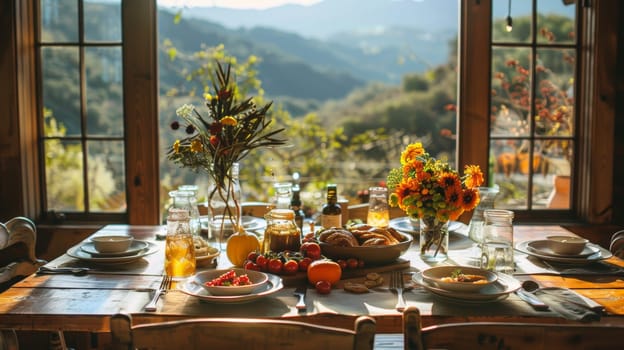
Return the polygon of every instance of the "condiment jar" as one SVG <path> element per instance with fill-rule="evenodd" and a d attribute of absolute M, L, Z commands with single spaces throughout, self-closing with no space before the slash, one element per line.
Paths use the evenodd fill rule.
<path fill-rule="evenodd" d="M 265 218 L 267 222 L 267 226 L 265 230 L 262 248 L 263 253 L 287 251 L 299 251 L 301 244 L 301 232 L 295 222 L 295 214 L 293 210 L 287 209 L 273 209 L 266 214 Z"/>

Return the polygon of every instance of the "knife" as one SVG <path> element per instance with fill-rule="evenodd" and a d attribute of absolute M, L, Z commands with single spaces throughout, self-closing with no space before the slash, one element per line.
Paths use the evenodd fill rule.
<path fill-rule="evenodd" d="M 296 305 L 294 306 L 299 310 L 306 310 L 305 298 L 307 289 L 306 285 L 302 287 L 297 287 L 294 292 L 294 296 L 298 296 L 298 301 Z"/>

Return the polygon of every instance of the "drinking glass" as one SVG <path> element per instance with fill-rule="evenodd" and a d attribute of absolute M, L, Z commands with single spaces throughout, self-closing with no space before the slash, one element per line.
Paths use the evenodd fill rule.
<path fill-rule="evenodd" d="M 196 265 L 193 237 L 190 225 L 190 216 L 188 210 L 180 208 L 170 208 L 168 213 L 167 224 L 167 231 L 165 249 L 165 273 L 170 276 L 176 279 L 188 277 L 195 273 Z"/>
<path fill-rule="evenodd" d="M 389 223 L 388 191 L 386 187 L 369 187 L 369 205 L 367 219 L 367 224 L 371 226 L 380 227 L 387 227 Z"/>
<path fill-rule="evenodd" d="M 488 209 L 484 211 L 483 242 L 481 246 L 481 267 L 485 269 L 508 274 L 512 274 L 514 270 L 513 237 L 513 225 L 512 223 L 514 215 L 513 211 L 498 209 Z"/>

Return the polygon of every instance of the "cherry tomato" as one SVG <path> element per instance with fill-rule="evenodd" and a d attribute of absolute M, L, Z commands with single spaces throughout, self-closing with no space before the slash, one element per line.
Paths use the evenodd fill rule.
<path fill-rule="evenodd" d="M 312 261 L 312 259 L 308 257 L 304 257 L 304 258 L 300 260 L 298 265 L 299 271 L 307 271 L 307 270 L 309 266 Z"/>
<path fill-rule="evenodd" d="M 347 262 L 348 268 L 353 269 L 357 268 L 358 266 L 358 260 L 355 258 L 350 258 L 346 260 L 348 261 Z"/>
<path fill-rule="evenodd" d="M 365 267 L 365 263 L 364 260 L 360 259 L 358 259 L 358 268 L 362 268 Z"/>
<path fill-rule="evenodd" d="M 318 281 L 315 285 L 315 287 L 318 293 L 323 294 L 329 294 L 331 291 L 331 287 L 332 289 L 331 283 L 327 281 Z"/>
<path fill-rule="evenodd" d="M 259 266 L 255 263 L 252 261 L 248 261 L 244 264 L 244 268 L 248 270 L 261 271 L 260 266 Z"/>
<path fill-rule="evenodd" d="M 337 262 L 343 270 L 347 268 L 348 266 L 347 261 L 342 259 L 338 259 L 340 260 L 337 260 Z"/>
<path fill-rule="evenodd" d="M 283 264 L 281 260 L 277 258 L 273 258 L 268 261 L 268 266 L 267 264 L 268 271 L 272 273 L 277 274 L 281 273 L 282 271 Z"/>
<path fill-rule="evenodd" d="M 304 254 L 302 255 L 309 257 L 313 260 L 318 260 L 321 256 L 321 249 L 319 244 L 314 242 L 306 242 L 301 245 L 300 251 Z"/>
<path fill-rule="evenodd" d="M 289 260 L 284 263 L 283 262 L 282 270 L 283 270 L 285 274 L 291 275 L 296 273 L 298 271 L 299 267 L 299 265 L 296 260 Z"/>
<path fill-rule="evenodd" d="M 258 255 L 256 259 L 255 263 L 260 267 L 261 271 L 267 271 L 268 267 L 268 262 L 269 260 L 263 255 Z"/>
<path fill-rule="evenodd" d="M 254 262 L 256 262 L 257 256 L 258 258 L 258 253 L 254 251 L 251 251 L 247 256 L 247 260 Z"/>

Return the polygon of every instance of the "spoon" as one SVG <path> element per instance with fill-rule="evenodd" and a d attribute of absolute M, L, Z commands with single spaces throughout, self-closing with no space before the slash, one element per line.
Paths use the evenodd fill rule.
<path fill-rule="evenodd" d="M 536 310 L 548 310 L 549 306 L 544 303 L 532 293 L 538 289 L 539 289 L 539 285 L 535 282 L 530 280 L 525 280 L 527 281 L 522 282 L 522 287 L 515 292 L 518 297 L 526 302 L 532 306 Z"/>

